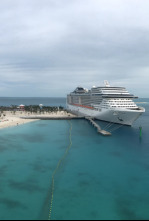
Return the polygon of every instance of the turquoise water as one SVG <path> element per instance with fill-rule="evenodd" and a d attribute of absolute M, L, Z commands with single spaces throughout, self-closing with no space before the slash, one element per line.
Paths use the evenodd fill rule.
<path fill-rule="evenodd" d="M 56 173 L 54 179 L 55 180 L 51 215 L 51 219 L 62 220 L 89 219 L 94 220 L 105 219 L 119 219 L 124 220 L 149 219 L 149 134 L 149 104 L 143 104 L 147 111 L 134 123 L 133 127 L 124 126 L 114 131 L 110 137 L 106 137 L 99 135 L 93 127 L 85 120 L 71 120 L 72 126 L 72 130 L 71 135 L 72 145 L 68 153 Z M 52 175 L 59 161 L 64 155 L 66 150 L 70 143 L 69 138 L 70 125 L 68 121 L 62 120 L 43 120 L 21 125 L 17 127 L 2 129 L 0 135 L 0 220 L 12 219 L 11 220 L 20 219 L 37 220 L 48 219 L 49 207 L 51 200 L 51 191 Z M 142 138 L 139 137 L 139 126 L 142 125 Z M 104 128 L 108 123 L 97 121 Z"/>

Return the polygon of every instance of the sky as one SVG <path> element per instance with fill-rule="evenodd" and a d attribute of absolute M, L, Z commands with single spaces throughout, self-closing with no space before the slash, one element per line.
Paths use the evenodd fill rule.
<path fill-rule="evenodd" d="M 6 96 L 11 97 L 15 96 L 32 97 L 64 97 L 78 86 L 81 86 L 89 89 L 93 86 L 103 86 L 104 80 L 108 80 L 111 86 L 123 86 L 131 93 L 141 98 L 149 97 L 149 0 L 12 0 L 0 0 L 0 97 Z"/>

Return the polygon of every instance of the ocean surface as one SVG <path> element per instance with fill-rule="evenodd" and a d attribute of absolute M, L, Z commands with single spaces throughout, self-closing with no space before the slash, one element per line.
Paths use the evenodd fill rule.
<path fill-rule="evenodd" d="M 6 106 L 8 107 L 12 105 L 21 105 L 19 104 L 28 105 L 36 105 L 43 104 L 43 106 L 61 106 L 65 107 L 66 105 L 66 98 L 60 97 L 61 98 L 57 97 L 58 98 L 50 97 L 0 97 L 0 106 Z"/>
<path fill-rule="evenodd" d="M 125 126 L 120 127 L 113 125 L 108 129 L 113 131 L 112 136 L 106 137 L 99 135 L 93 127 L 85 120 L 42 120 L 17 126 L 12 128 L 0 129 L 0 177 L 0 220 L 45 220 L 49 219 L 54 220 L 102 220 L 142 220 L 149 219 L 149 99 L 140 99 L 140 106 L 145 106 L 146 112 L 134 123 L 133 127 Z M 96 121 L 103 129 L 109 124 L 105 122 Z M 139 136 L 139 127 L 142 126 L 142 137 Z M 40 100 L 38 103 L 45 103 Z M 54 185 L 52 178 L 54 176 Z M 26 103 L 22 101 L 20 103 Z"/>

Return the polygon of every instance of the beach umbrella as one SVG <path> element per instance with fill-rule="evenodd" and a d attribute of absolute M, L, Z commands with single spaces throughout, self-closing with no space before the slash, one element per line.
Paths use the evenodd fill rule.
<path fill-rule="evenodd" d="M 19 108 L 23 109 L 23 108 L 26 106 L 22 104 L 18 106 L 20 107 Z"/>
<path fill-rule="evenodd" d="M 42 109 L 43 105 L 44 104 L 39 104 L 40 109 Z"/>

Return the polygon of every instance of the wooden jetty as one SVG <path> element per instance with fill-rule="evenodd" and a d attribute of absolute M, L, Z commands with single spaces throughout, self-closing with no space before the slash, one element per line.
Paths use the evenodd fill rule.
<path fill-rule="evenodd" d="M 97 127 L 97 132 L 105 136 L 107 136 L 111 135 L 111 133 L 107 131 L 101 129 L 101 127 L 90 117 L 85 117 L 85 119 L 87 119 L 96 129 Z"/>
<path fill-rule="evenodd" d="M 35 116 L 25 116 L 20 118 L 25 119 L 32 119 L 47 120 L 64 120 L 79 119 L 84 119 L 84 117 L 74 116 L 44 116 L 36 115 L 38 116 L 33 115 Z"/>

